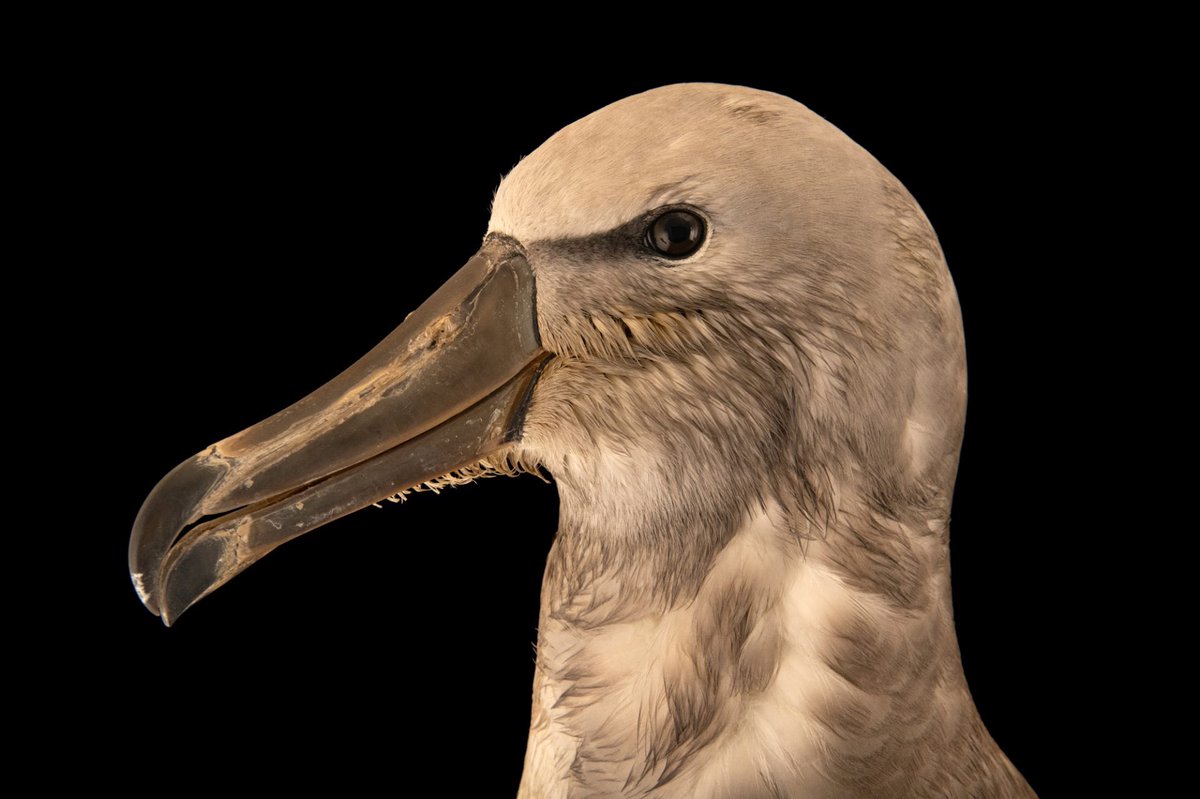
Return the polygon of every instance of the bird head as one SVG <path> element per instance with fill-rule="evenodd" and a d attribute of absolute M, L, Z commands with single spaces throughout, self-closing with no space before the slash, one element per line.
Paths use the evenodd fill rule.
<path fill-rule="evenodd" d="M 145 604 L 168 622 L 274 547 L 354 510 L 421 486 L 544 467 L 559 481 L 565 520 L 603 535 L 649 542 L 705 534 L 716 547 L 735 516 L 770 499 L 794 510 L 803 535 L 822 533 L 851 493 L 891 514 L 943 518 L 948 512 L 965 408 L 965 365 L 958 306 L 950 276 L 929 223 L 901 184 L 862 148 L 807 108 L 780 95 L 724 85 L 686 84 L 661 88 L 619 101 L 563 129 L 517 165 L 497 189 L 489 230 L 477 255 L 361 361 L 295 405 L 179 464 L 151 493 L 135 522 L 130 551 L 131 574 Z"/>

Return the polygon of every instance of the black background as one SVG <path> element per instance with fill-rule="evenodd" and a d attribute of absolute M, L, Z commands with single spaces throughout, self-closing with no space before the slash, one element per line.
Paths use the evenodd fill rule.
<path fill-rule="evenodd" d="M 800 100 L 858 141 L 904 182 L 934 222 L 958 287 L 967 331 L 971 399 L 951 531 L 955 612 L 967 675 L 984 721 L 1042 795 L 1056 793 L 1078 664 L 1073 653 L 1075 557 L 1087 525 L 1073 510 L 1086 491 L 1069 426 L 1079 399 L 1073 387 L 1078 329 L 1069 312 L 1079 267 L 1058 255 L 1065 234 L 1056 215 L 1061 177 L 1075 156 L 1058 128 L 1070 113 L 1066 78 L 963 58 L 911 75 L 880 66 L 847 71 L 794 64 L 614 68 L 563 56 L 554 63 L 482 62 L 457 79 L 438 66 L 385 49 L 247 48 L 167 42 L 106 53 L 95 73 L 76 76 L 71 159 L 80 169 L 67 204 L 83 218 L 95 267 L 70 286 L 89 308 L 81 343 L 95 372 L 85 382 L 97 405 L 80 419 L 93 458 L 73 478 L 96 492 L 86 505 L 87 531 L 74 540 L 80 595 L 65 612 L 51 601 L 34 621 L 59 631 L 44 668 L 69 672 L 58 718 L 89 747 L 118 721 L 135 729 L 123 762 L 154 768 L 177 762 L 191 784 L 220 783 L 227 757 L 237 760 L 256 784 L 334 776 L 349 785 L 380 781 L 403 788 L 414 772 L 437 775 L 451 795 L 508 796 L 515 792 L 525 746 L 540 572 L 556 526 L 557 492 L 533 478 L 489 481 L 356 514 L 287 545 L 195 607 L 169 631 L 142 609 L 128 582 L 125 557 L 128 530 L 144 496 L 172 466 L 209 444 L 259 420 L 327 381 L 391 330 L 478 247 L 498 178 L 554 131 L 596 108 L 634 92 L 680 80 L 711 80 L 775 90 Z"/>

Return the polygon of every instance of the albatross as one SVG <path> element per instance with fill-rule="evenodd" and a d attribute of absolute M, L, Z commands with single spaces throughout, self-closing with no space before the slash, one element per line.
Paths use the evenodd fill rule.
<path fill-rule="evenodd" d="M 389 336 L 339 376 L 298 403 L 179 464 L 154 488 L 136 518 L 129 548 L 132 581 L 144 604 L 167 624 L 274 547 L 351 512 L 415 490 L 540 469 L 553 475 L 562 504 L 542 586 L 531 721 L 519 797 L 1004 797 L 1034 795 L 983 725 L 965 681 L 952 619 L 947 527 L 966 410 L 966 368 L 960 308 L 935 232 L 914 199 L 893 175 L 838 129 L 793 99 L 762 91 L 710 83 L 665 86 L 621 100 L 567 126 L 518 163 L 497 188 L 489 229 L 478 252 Z"/>

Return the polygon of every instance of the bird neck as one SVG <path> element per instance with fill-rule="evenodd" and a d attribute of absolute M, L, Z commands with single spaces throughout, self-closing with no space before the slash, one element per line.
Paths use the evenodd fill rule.
<path fill-rule="evenodd" d="M 681 504 L 663 502 L 668 487 L 637 479 L 637 487 L 594 473 L 587 482 L 560 479 L 561 528 L 548 560 L 543 587 L 533 714 L 524 785 L 547 779 L 578 779 L 592 789 L 609 783 L 615 795 L 635 795 L 671 780 L 683 796 L 742 795 L 757 780 L 792 775 L 795 790 L 822 793 L 851 779 L 877 793 L 896 787 L 886 780 L 926 772 L 934 761 L 983 749 L 1003 759 L 979 721 L 963 679 L 951 613 L 945 522 L 903 523 L 872 512 L 868 503 L 844 497 L 837 520 L 819 538 L 806 540 L 795 532 L 802 527 L 780 503 L 768 500 L 752 510 L 725 514 L 697 499 L 690 517 L 681 515 Z"/>

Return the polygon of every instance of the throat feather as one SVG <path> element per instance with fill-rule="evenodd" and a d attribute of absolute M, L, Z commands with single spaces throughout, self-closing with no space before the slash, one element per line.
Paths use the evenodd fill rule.
<path fill-rule="evenodd" d="M 637 536 L 592 536 L 586 528 L 563 526 L 549 559 L 543 592 L 534 711 L 527 764 L 557 762 L 564 779 L 593 795 L 648 796 L 771 796 L 770 779 L 785 795 L 829 792 L 842 772 L 884 778 L 900 753 L 883 732 L 900 730 L 916 739 L 955 733 L 922 714 L 945 693 L 958 715 L 970 699 L 962 690 L 951 626 L 935 603 L 919 613 L 848 579 L 839 563 L 845 556 L 827 541 L 801 541 L 785 510 L 772 503 L 737 523 L 698 571 L 688 570 L 661 545 L 641 547 Z M 691 574 L 667 588 L 668 572 Z"/>

